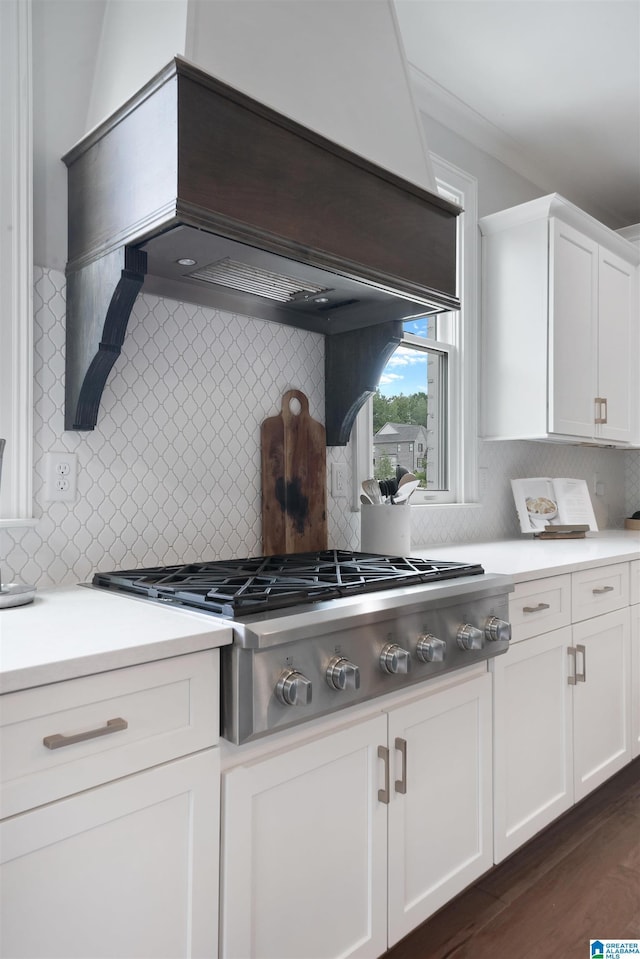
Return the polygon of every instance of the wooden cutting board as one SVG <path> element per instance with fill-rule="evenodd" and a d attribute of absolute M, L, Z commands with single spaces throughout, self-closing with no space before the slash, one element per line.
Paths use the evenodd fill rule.
<path fill-rule="evenodd" d="M 305 394 L 295 389 L 286 392 L 282 398 L 281 414 L 265 419 L 261 425 L 263 555 L 287 554 L 327 549 L 326 464 L 326 438 L 325 427 L 309 415 L 309 404 Z"/>

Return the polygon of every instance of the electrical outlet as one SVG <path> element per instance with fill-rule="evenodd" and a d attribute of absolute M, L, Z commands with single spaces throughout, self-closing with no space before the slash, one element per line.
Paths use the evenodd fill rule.
<path fill-rule="evenodd" d="M 345 498 L 347 495 L 347 473 L 345 464 L 332 462 L 331 467 L 331 493 L 334 498 Z"/>
<path fill-rule="evenodd" d="M 61 452 L 49 452 L 46 457 L 46 481 L 45 498 L 49 501 L 62 501 L 71 502 L 76 499 L 77 456 L 75 453 Z"/>

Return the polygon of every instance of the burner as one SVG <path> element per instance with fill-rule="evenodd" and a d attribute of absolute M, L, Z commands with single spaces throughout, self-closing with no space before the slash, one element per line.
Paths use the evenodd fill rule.
<path fill-rule="evenodd" d="M 193 564 L 95 574 L 92 585 L 143 595 L 149 598 L 180 604 L 228 618 L 396 587 L 483 573 L 482 566 L 336 550 L 198 563 Z"/>

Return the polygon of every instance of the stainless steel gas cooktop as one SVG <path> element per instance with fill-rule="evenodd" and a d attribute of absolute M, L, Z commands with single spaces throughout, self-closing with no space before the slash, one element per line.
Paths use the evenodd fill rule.
<path fill-rule="evenodd" d="M 93 585 L 135 594 L 196 609 L 231 619 L 246 615 L 403 586 L 484 573 L 480 565 L 386 556 L 333 549 L 309 553 L 204 562 L 173 566 L 98 573 L 94 576 Z"/>

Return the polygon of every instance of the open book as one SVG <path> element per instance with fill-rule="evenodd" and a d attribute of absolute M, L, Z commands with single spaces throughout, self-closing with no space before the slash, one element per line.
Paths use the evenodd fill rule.
<path fill-rule="evenodd" d="M 583 527 L 587 526 L 591 530 L 598 529 L 586 482 L 581 479 L 560 478 L 553 479 L 541 477 L 510 480 L 516 507 L 522 531 L 529 533 L 540 533 L 548 526 L 564 526 Z"/>

